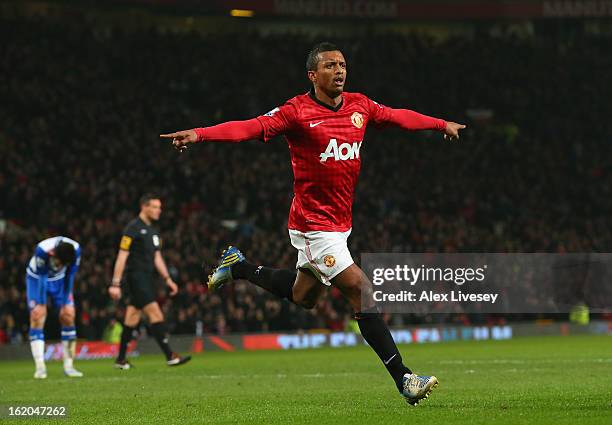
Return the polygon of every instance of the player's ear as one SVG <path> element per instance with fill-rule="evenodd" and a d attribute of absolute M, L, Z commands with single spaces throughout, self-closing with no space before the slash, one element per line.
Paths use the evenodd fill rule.
<path fill-rule="evenodd" d="M 310 81 L 314 83 L 316 79 L 316 75 L 315 71 L 313 71 L 309 70 L 308 72 L 307 70 L 307 75 Z"/>

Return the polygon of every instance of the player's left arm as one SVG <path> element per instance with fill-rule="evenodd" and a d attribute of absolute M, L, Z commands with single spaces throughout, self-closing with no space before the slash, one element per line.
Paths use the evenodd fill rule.
<path fill-rule="evenodd" d="M 170 295 L 173 296 L 178 292 L 178 287 L 176 283 L 172 279 L 170 275 L 165 262 L 161 254 L 161 250 L 156 250 L 154 257 L 154 264 L 158 272 L 162 277 L 165 283 L 170 289 Z"/>
<path fill-rule="evenodd" d="M 80 266 L 81 256 L 81 251 L 79 246 L 76 250 L 75 261 L 68 267 L 66 271 L 65 280 L 66 294 L 73 292 L 75 276 Z"/>
<path fill-rule="evenodd" d="M 385 106 L 368 99 L 371 119 L 375 124 L 388 124 L 397 126 L 403 129 L 412 131 L 425 130 L 435 130 L 444 133 L 444 139 L 459 139 L 459 131 L 467 127 L 465 125 L 425 115 L 409 109 L 396 109 Z"/>

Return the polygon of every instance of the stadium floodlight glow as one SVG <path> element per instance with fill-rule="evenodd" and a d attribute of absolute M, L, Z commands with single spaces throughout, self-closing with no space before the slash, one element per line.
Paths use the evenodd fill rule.
<path fill-rule="evenodd" d="M 252 10 L 238 9 L 233 9 L 231 10 L 230 11 L 230 15 L 234 17 L 253 17 L 254 15 L 254 11 Z"/>

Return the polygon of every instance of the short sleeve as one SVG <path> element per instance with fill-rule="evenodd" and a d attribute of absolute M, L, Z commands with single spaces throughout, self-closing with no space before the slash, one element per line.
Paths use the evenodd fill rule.
<path fill-rule="evenodd" d="M 33 267 L 32 267 L 34 272 L 40 275 L 45 275 L 49 272 L 48 267 L 48 262 L 49 256 L 47 252 L 43 250 L 40 246 L 37 246 L 35 251 Z"/>
<path fill-rule="evenodd" d="M 372 100 L 365 96 L 365 100 L 367 104 L 367 108 L 369 112 L 369 122 L 377 126 L 383 126 L 389 123 L 391 116 L 392 112 L 391 108 L 383 105 Z"/>
<path fill-rule="evenodd" d="M 130 251 L 130 249 L 134 239 L 135 239 L 137 234 L 136 230 L 133 225 L 129 225 L 124 229 L 120 243 L 120 249 L 126 251 Z"/>
<path fill-rule="evenodd" d="M 263 115 L 256 118 L 262 125 L 264 132 L 264 141 L 266 142 L 276 136 L 284 134 L 290 131 L 293 127 L 297 119 L 297 110 L 295 105 L 291 102 L 287 102 L 281 106 L 275 108 Z"/>

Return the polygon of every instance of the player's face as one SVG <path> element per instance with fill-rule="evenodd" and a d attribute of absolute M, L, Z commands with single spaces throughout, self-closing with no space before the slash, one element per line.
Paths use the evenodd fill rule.
<path fill-rule="evenodd" d="M 316 71 L 309 71 L 308 75 L 314 85 L 319 87 L 323 91 L 330 97 L 334 98 L 340 95 L 343 91 L 347 73 L 345 60 L 343 54 L 339 51 L 329 51 L 320 53 Z"/>
<path fill-rule="evenodd" d="M 162 210 L 161 205 L 161 201 L 158 199 L 151 199 L 147 204 L 143 205 L 143 210 L 145 214 L 150 220 L 155 221 L 159 220 Z"/>

